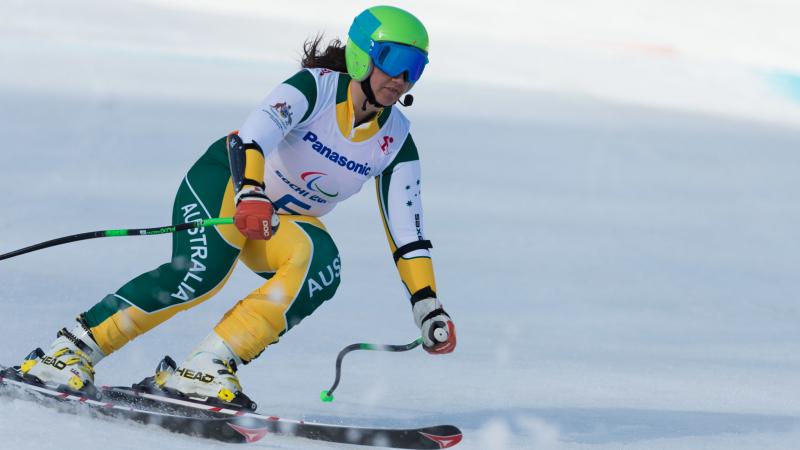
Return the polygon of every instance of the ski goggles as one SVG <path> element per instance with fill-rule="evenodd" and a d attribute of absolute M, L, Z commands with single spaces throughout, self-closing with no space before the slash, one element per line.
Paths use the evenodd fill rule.
<path fill-rule="evenodd" d="M 370 55 L 374 65 L 391 77 L 395 77 L 407 72 L 407 81 L 414 83 L 419 80 L 425 67 L 428 62 L 427 54 L 418 48 L 402 44 L 391 42 L 373 42 L 370 51 Z"/>

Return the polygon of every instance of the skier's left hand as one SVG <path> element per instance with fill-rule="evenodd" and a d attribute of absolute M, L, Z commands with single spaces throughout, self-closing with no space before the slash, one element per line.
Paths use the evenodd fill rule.
<path fill-rule="evenodd" d="M 423 343 L 423 348 L 428 352 L 432 354 L 444 354 L 452 352 L 456 346 L 456 335 L 454 323 L 450 317 L 444 310 L 440 302 L 435 298 L 425 298 L 415 303 L 413 307 L 413 312 L 416 324 L 420 327 Z"/>

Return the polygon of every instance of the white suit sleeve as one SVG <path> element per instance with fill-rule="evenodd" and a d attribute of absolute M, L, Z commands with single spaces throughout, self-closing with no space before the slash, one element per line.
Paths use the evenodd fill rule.
<path fill-rule="evenodd" d="M 245 143 L 256 142 L 261 148 L 266 156 L 298 123 L 305 119 L 310 111 L 314 106 L 312 102 L 316 97 L 316 83 L 313 76 L 308 70 L 302 70 L 288 80 L 276 87 L 249 115 L 239 130 L 239 135 Z"/>
<path fill-rule="evenodd" d="M 435 297 L 436 288 L 430 251 L 430 244 L 425 245 L 426 240 L 424 232 L 421 196 L 421 187 L 420 164 L 417 151 L 410 134 L 392 163 L 376 178 L 376 182 L 379 206 L 391 252 L 393 253 L 400 277 L 412 300 L 429 297 Z M 404 246 L 415 244 L 422 244 L 409 251 L 396 251 Z"/>

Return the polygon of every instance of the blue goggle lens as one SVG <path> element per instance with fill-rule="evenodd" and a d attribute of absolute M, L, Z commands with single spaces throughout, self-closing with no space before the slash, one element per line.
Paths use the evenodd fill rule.
<path fill-rule="evenodd" d="M 427 55 L 422 51 L 415 47 L 389 42 L 373 42 L 370 54 L 375 65 L 381 70 L 391 77 L 395 77 L 407 71 L 409 81 L 413 83 L 419 80 L 428 61 Z"/>

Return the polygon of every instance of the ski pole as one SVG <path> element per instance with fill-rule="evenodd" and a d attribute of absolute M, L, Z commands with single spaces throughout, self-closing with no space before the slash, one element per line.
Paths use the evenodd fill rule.
<path fill-rule="evenodd" d="M 233 224 L 233 218 L 212 218 L 210 219 L 199 219 L 195 221 L 155 228 L 127 229 L 106 230 L 89 232 L 62 237 L 54 239 L 0 255 L 0 260 L 6 259 L 39 250 L 67 243 L 96 238 L 123 236 L 139 236 L 165 234 L 192 229 L 208 227 L 218 225 Z"/>
<path fill-rule="evenodd" d="M 349 353 L 356 350 L 373 350 L 378 351 L 401 352 L 411 350 L 423 343 L 421 337 L 410 343 L 403 345 L 386 345 L 363 343 L 357 343 L 349 345 L 342 349 L 339 353 L 336 362 L 336 373 L 335 380 L 330 389 L 322 391 L 320 395 L 321 402 L 331 402 L 334 400 L 333 393 L 338 386 L 341 378 L 341 367 L 344 356 Z"/>

